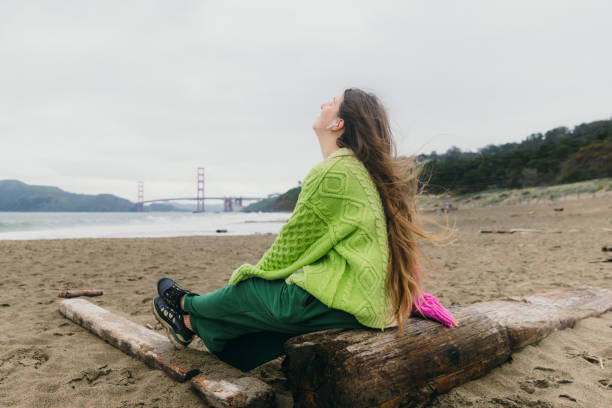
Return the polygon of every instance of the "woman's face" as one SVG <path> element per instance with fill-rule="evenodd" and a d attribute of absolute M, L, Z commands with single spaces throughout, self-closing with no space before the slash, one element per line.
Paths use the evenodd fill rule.
<path fill-rule="evenodd" d="M 344 91 L 330 100 L 322 104 L 320 113 L 313 124 L 313 128 L 317 133 L 321 131 L 329 130 L 327 127 L 339 121 L 338 114 L 339 108 L 343 100 Z"/>

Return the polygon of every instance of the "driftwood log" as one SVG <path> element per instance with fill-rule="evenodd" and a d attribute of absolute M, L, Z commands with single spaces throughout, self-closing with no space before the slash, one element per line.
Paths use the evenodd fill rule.
<path fill-rule="evenodd" d="M 70 290 L 60 291 L 58 296 L 62 298 L 70 298 L 84 296 L 92 297 L 104 295 L 102 290 L 88 289 L 85 290 Z"/>
<path fill-rule="evenodd" d="M 60 313 L 124 352 L 144 362 L 151 367 L 163 370 L 173 379 L 179 381 L 191 380 L 192 385 L 210 406 L 219 408 L 240 407 L 275 407 L 275 396 L 271 387 L 259 379 L 246 375 L 241 371 L 226 364 L 210 353 L 190 348 L 178 352 L 165 336 L 137 324 L 123 317 L 110 312 L 84 299 L 66 299 L 59 302 Z"/>
<path fill-rule="evenodd" d="M 612 309 L 612 291 L 586 287 L 576 289 L 560 290 L 550 293 L 475 304 L 451 309 L 460 326 L 456 328 L 447 328 L 435 322 L 411 317 L 402 334 L 396 327 L 383 331 L 338 329 L 312 333 L 290 339 L 285 345 L 287 356 L 282 366 L 293 392 L 295 407 L 379 407 L 422 406 L 437 395 L 485 374 L 508 359 L 512 351 L 541 340 L 555 330 L 573 327 L 577 320 L 601 314 Z"/>

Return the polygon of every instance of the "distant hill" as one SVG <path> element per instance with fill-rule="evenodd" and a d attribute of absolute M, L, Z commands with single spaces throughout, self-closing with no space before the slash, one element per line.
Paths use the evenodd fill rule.
<path fill-rule="evenodd" d="M 104 212 L 123 212 L 136 210 L 136 204 L 128 200 L 109 194 L 90 195 L 69 193 L 56 187 L 28 185 L 17 180 L 0 180 L 0 211 L 21 211 L 26 212 L 43 211 L 55 211 Z"/>
<path fill-rule="evenodd" d="M 453 147 L 439 156 L 435 151 L 428 155 L 419 155 L 416 159 L 425 164 L 423 175 L 427 183 L 427 191 L 434 194 L 448 192 L 461 194 L 499 188 L 506 189 L 553 185 L 600 178 L 612 177 L 612 119 L 580 124 L 571 130 L 566 127 L 559 127 L 544 133 L 532 134 L 521 142 L 487 146 L 476 152 L 462 152 L 458 147 Z"/>
<path fill-rule="evenodd" d="M 251 204 L 243 209 L 242 212 L 291 212 L 294 210 L 299 194 L 301 191 L 301 187 L 295 187 L 278 196 L 270 197 Z"/>
<path fill-rule="evenodd" d="M 144 211 L 147 212 L 151 211 L 156 212 L 180 211 L 182 211 L 186 212 L 188 210 L 182 210 L 177 208 L 171 204 L 159 203 L 153 203 L 144 206 Z"/>

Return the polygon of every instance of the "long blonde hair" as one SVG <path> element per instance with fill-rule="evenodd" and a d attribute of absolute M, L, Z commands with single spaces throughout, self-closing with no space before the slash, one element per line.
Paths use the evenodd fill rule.
<path fill-rule="evenodd" d="M 397 157 L 397 151 L 385 109 L 377 97 L 373 94 L 354 88 L 344 90 L 344 99 L 339 108 L 338 116 L 344 120 L 344 132 L 337 140 L 338 147 L 349 147 L 367 169 L 379 192 L 385 213 L 389 247 L 389 260 L 385 286 L 390 302 L 393 316 L 401 329 L 410 316 L 415 298 L 422 295 L 422 271 L 419 261 L 418 237 L 433 241 L 439 240 L 424 232 L 417 219 L 416 199 L 419 191 L 419 178 L 420 168 L 411 157 Z"/>

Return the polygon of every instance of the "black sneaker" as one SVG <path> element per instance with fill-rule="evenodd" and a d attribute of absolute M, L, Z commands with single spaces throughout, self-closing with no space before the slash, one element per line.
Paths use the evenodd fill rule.
<path fill-rule="evenodd" d="M 194 335 L 194 332 L 187 328 L 182 315 L 172 308 L 160 297 L 156 297 L 153 301 L 153 312 L 156 318 L 167 330 L 167 336 L 177 349 L 182 349 L 188 346 L 192 340 Z"/>
<path fill-rule="evenodd" d="M 189 292 L 182 289 L 170 278 L 164 277 L 159 280 L 157 286 L 158 293 L 161 298 L 172 308 L 177 311 L 183 314 L 186 314 L 184 310 L 180 307 L 180 299 Z"/>

